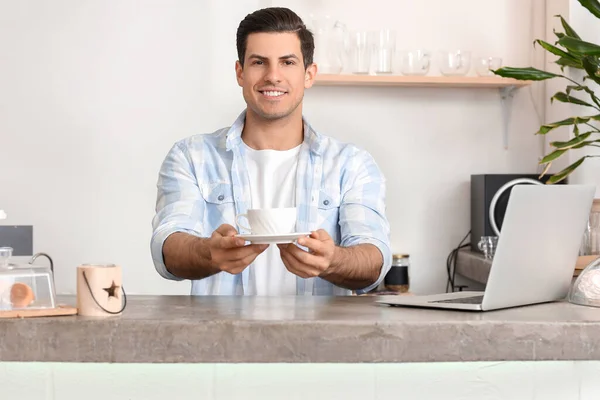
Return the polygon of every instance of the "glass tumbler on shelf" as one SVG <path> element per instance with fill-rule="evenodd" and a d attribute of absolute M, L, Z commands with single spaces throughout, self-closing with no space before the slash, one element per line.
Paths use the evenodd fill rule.
<path fill-rule="evenodd" d="M 491 260 L 494 258 L 495 253 L 497 246 L 498 240 L 498 236 L 482 236 L 478 244 L 478 248 L 483 252 L 485 258 Z"/>
<path fill-rule="evenodd" d="M 372 42 L 373 54 L 375 61 L 375 74 L 391 74 L 393 69 L 393 63 L 396 45 L 396 33 L 394 30 L 386 29 L 382 29 L 372 33 Z"/>
<path fill-rule="evenodd" d="M 357 74 L 367 74 L 370 72 L 371 56 L 371 41 L 369 32 L 363 31 L 354 31 L 349 34 L 349 42 L 350 64 L 351 72 Z"/>
<path fill-rule="evenodd" d="M 502 65 L 502 58 L 496 57 L 484 57 L 476 59 L 475 67 L 476 71 L 479 76 L 497 76 L 491 71 L 499 69 Z"/>
<path fill-rule="evenodd" d="M 333 22 L 329 16 L 319 18 L 314 18 L 312 22 L 314 33 L 314 40 L 315 46 L 313 60 L 317 64 L 319 72 L 325 74 L 338 74 L 342 71 L 343 67 L 344 37 L 346 28 L 344 24 L 339 21 Z"/>
<path fill-rule="evenodd" d="M 405 51 L 400 53 L 400 72 L 404 75 L 426 75 L 429 71 L 430 68 L 431 54 L 428 50 L 415 50 L 413 51 Z"/>
<path fill-rule="evenodd" d="M 462 76 L 467 75 L 470 69 L 471 61 L 471 53 L 468 51 L 457 50 L 452 52 L 444 51 L 440 53 L 441 57 L 440 64 L 440 71 L 443 75 L 448 76 Z"/>

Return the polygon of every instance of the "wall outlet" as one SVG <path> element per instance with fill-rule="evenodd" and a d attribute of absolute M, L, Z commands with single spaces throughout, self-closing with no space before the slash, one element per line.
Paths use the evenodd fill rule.
<path fill-rule="evenodd" d="M 33 226 L 16 226 L 0 225 L 0 247 L 13 247 L 13 256 L 33 256 Z"/>

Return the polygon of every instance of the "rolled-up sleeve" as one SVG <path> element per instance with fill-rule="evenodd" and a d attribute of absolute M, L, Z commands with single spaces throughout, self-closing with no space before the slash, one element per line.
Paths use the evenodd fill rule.
<path fill-rule="evenodd" d="M 377 247 L 381 252 L 383 261 L 378 279 L 371 286 L 355 291 L 359 294 L 363 294 L 375 288 L 380 284 L 391 267 L 392 259 L 392 253 L 390 247 L 390 229 L 386 214 L 385 198 L 386 194 L 386 182 L 383 174 L 370 154 L 365 151 L 358 151 L 356 155 L 350 158 L 348 164 L 348 176 L 344 185 L 345 189 L 340 206 L 340 215 L 339 219 L 341 236 L 341 246 L 348 247 L 360 244 L 371 244 Z"/>
<path fill-rule="evenodd" d="M 157 271 L 162 277 L 172 280 L 183 280 L 169 272 L 165 266 L 163 254 L 163 246 L 166 239 L 175 232 L 185 232 L 197 236 L 203 236 L 201 223 L 205 207 L 205 203 L 199 187 L 192 163 L 182 142 L 178 142 L 171 148 L 161 166 L 157 186 L 156 213 L 152 221 L 153 231 L 151 242 L 151 253 L 154 265 Z"/>

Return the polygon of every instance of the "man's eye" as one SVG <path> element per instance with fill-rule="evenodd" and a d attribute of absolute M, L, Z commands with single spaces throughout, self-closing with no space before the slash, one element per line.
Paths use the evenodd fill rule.
<path fill-rule="evenodd" d="M 288 60 L 284 62 L 286 66 L 287 65 L 293 65 L 296 63 L 293 61 Z"/>
<path fill-rule="evenodd" d="M 252 62 L 252 65 L 262 65 L 263 63 L 262 61 L 256 60 Z"/>

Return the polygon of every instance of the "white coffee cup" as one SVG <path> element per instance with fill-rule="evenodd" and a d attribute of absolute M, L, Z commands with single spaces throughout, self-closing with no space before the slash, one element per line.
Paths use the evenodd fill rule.
<path fill-rule="evenodd" d="M 270 209 L 250 209 L 245 213 L 236 215 L 236 225 L 241 228 L 251 232 L 256 235 L 275 234 L 286 234 L 295 232 L 297 211 L 296 208 L 272 208 Z M 245 226 L 239 222 L 241 217 L 245 217 L 249 221 L 249 226 Z"/>

